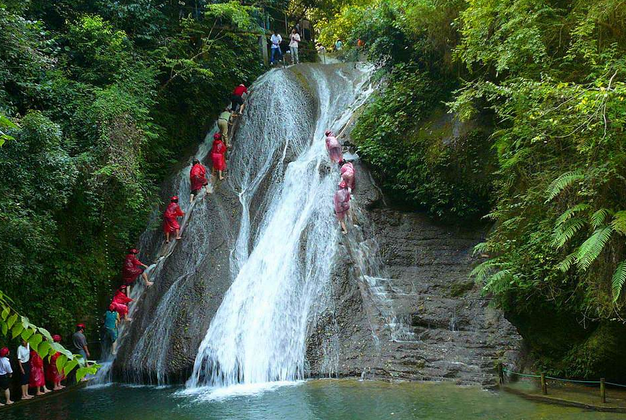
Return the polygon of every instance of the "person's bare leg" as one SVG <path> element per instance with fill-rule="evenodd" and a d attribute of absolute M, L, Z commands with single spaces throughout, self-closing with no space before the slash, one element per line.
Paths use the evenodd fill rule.
<path fill-rule="evenodd" d="M 190 194 L 190 204 L 192 204 L 195 198 L 195 195 L 194 194 Z"/>
<path fill-rule="evenodd" d="M 26 400 L 34 398 L 29 394 L 28 389 L 28 385 L 22 385 L 22 399 Z"/>
<path fill-rule="evenodd" d="M 117 341 L 113 342 L 111 349 L 111 353 L 114 355 L 118 354 L 117 353 L 116 349 L 117 347 Z"/>
<path fill-rule="evenodd" d="M 181 235 L 180 234 L 180 229 L 176 229 L 176 239 L 178 240 L 182 239 Z"/>
<path fill-rule="evenodd" d="M 168 232 L 166 232 L 166 243 L 169 243 L 170 241 L 170 233 Z"/>
<path fill-rule="evenodd" d="M 39 396 L 40 396 L 44 394 L 41 390 L 41 387 L 37 387 L 35 388 L 36 390 L 36 394 L 34 395 Z"/>
<path fill-rule="evenodd" d="M 220 170 L 218 171 L 219 175 L 219 180 L 223 180 L 224 179 L 223 175 L 223 171 Z"/>
<path fill-rule="evenodd" d="M 342 233 L 345 234 L 347 234 L 347 228 L 344 220 L 341 220 L 340 223 L 342 229 Z"/>
<path fill-rule="evenodd" d="M 127 296 L 130 296 L 131 294 L 131 285 L 127 285 Z"/>
<path fill-rule="evenodd" d="M 14 404 L 13 403 L 13 402 L 10 398 L 10 390 L 8 387 L 5 391 L 6 405 Z"/>
<path fill-rule="evenodd" d="M 150 282 L 146 273 L 144 271 L 142 274 L 142 278 L 143 278 L 145 283 L 147 287 L 149 287 L 153 285 L 153 282 Z"/>

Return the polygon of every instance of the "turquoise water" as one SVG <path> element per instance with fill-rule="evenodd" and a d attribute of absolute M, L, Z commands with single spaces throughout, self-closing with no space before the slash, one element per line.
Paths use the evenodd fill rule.
<path fill-rule="evenodd" d="M 205 392 L 189 394 L 179 388 L 132 387 L 116 385 L 101 388 L 76 390 L 50 399 L 0 411 L 1 420 L 114 420 L 223 420 L 227 419 L 248 420 L 310 420 L 447 419 L 505 419 L 510 420 L 533 419 L 626 419 L 626 415 L 590 412 L 584 410 L 530 402 L 512 395 L 485 391 L 481 389 L 437 383 L 412 383 L 394 384 L 348 380 L 319 380 L 267 389 L 236 388 L 225 393 Z"/>

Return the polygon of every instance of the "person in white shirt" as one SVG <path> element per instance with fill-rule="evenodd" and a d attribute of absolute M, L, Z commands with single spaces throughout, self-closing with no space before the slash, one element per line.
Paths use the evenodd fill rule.
<path fill-rule="evenodd" d="M 18 348 L 17 352 L 18 362 L 21 374 L 21 381 L 22 399 L 27 400 L 33 398 L 28 392 L 29 383 L 30 375 L 30 347 L 26 340 L 22 340 L 22 344 Z"/>
<path fill-rule="evenodd" d="M 280 34 L 279 35 L 275 29 L 274 32 L 271 37 L 270 40 L 272 45 L 271 46 L 271 55 L 270 64 L 274 64 L 275 59 L 275 55 L 278 55 L 278 61 L 282 61 L 282 52 L 280 48 L 280 45 L 282 41 L 282 38 Z"/>
<path fill-rule="evenodd" d="M 0 350 L 0 391 L 4 391 L 6 399 L 6 405 L 14 404 L 13 403 L 10 398 L 10 379 L 13 373 L 10 362 L 8 357 L 9 353 L 9 349 L 5 347 Z M 0 403 L 0 406 L 4 406 L 4 404 Z"/>
<path fill-rule="evenodd" d="M 300 36 L 294 27 L 290 36 L 290 42 L 289 46 L 292 59 L 292 64 L 298 64 L 299 62 L 298 47 L 301 40 Z"/>

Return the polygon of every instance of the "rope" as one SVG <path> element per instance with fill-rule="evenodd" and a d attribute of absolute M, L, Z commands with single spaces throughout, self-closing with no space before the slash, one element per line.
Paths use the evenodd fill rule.
<path fill-rule="evenodd" d="M 545 379 L 547 379 L 565 382 L 587 384 L 595 384 L 593 385 L 601 384 L 601 381 L 587 380 L 577 380 L 560 378 L 549 376 L 545 376 Z M 502 371 L 506 373 L 516 375 L 521 377 L 536 378 L 540 378 L 542 375 L 530 374 L 525 374 L 513 371 L 503 367 Z M 618 387 L 626 388 L 626 385 L 614 383 L 606 381 L 605 380 L 605 384 Z"/>
<path fill-rule="evenodd" d="M 600 381 L 577 380 L 557 378 L 549 376 L 545 376 L 546 379 L 556 380 L 561 381 L 575 383 L 597 384 L 600 384 Z"/>
<path fill-rule="evenodd" d="M 605 382 L 606 385 L 609 385 L 613 386 L 626 388 L 626 385 L 620 384 L 609 382 Z"/>
<path fill-rule="evenodd" d="M 512 371 L 505 368 L 503 368 L 503 372 L 504 372 L 517 375 L 523 377 L 538 378 L 542 377 L 540 375 L 528 374 L 524 374 L 517 372 Z"/>

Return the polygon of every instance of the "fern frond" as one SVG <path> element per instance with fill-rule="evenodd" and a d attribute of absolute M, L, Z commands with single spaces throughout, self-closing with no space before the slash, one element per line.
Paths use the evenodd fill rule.
<path fill-rule="evenodd" d="M 498 286 L 502 286 L 503 281 L 509 281 L 514 278 L 514 277 L 509 270 L 504 269 L 497 272 L 490 276 L 485 285 L 485 290 L 492 292 L 497 292 Z"/>
<path fill-rule="evenodd" d="M 473 252 L 473 256 L 483 254 L 490 252 L 491 248 L 491 245 L 487 242 L 481 242 L 474 247 Z"/>
<path fill-rule="evenodd" d="M 500 264 L 496 260 L 492 259 L 484 262 L 475 267 L 470 274 L 470 277 L 475 277 L 477 282 L 483 283 L 489 278 L 495 267 L 496 267 Z"/>
<path fill-rule="evenodd" d="M 623 235 L 626 235 L 626 211 L 620 211 L 616 213 L 615 212 L 613 220 L 611 223 L 611 225 L 615 231 Z"/>
<path fill-rule="evenodd" d="M 616 302 L 620 296 L 622 291 L 623 286 L 626 280 L 626 260 L 619 263 L 617 267 L 612 278 L 613 301 Z"/>
<path fill-rule="evenodd" d="M 571 253 L 562 261 L 558 264 L 557 265 L 557 269 L 558 269 L 563 272 L 567 272 L 571 268 L 574 263 L 576 259 L 576 253 Z"/>
<path fill-rule="evenodd" d="M 576 258 L 578 268 L 583 271 L 587 270 L 590 266 L 600 254 L 609 240 L 613 231 L 612 226 L 606 226 L 596 230 L 578 249 Z"/>
<path fill-rule="evenodd" d="M 584 211 L 590 208 L 591 207 L 589 204 L 585 203 L 580 203 L 568 209 L 556 220 L 555 224 L 558 226 L 558 225 L 562 224 L 568 220 L 574 215 L 579 212 Z"/>
<path fill-rule="evenodd" d="M 570 241 L 577 232 L 586 225 L 586 221 L 581 218 L 574 218 L 569 220 L 560 226 L 556 227 L 553 232 L 553 245 L 558 249 L 563 247 L 566 243 Z"/>
<path fill-rule="evenodd" d="M 611 214 L 611 211 L 603 208 L 595 212 L 591 217 L 590 221 L 593 228 L 596 229 L 605 224 L 606 223 L 604 223 L 608 215 Z"/>
<path fill-rule="evenodd" d="M 547 190 L 548 199 L 546 199 L 546 203 L 550 202 L 557 196 L 565 189 L 574 183 L 580 181 L 584 179 L 584 174 L 580 171 L 570 171 L 572 172 L 567 172 L 561 175 L 551 183 Z"/>

